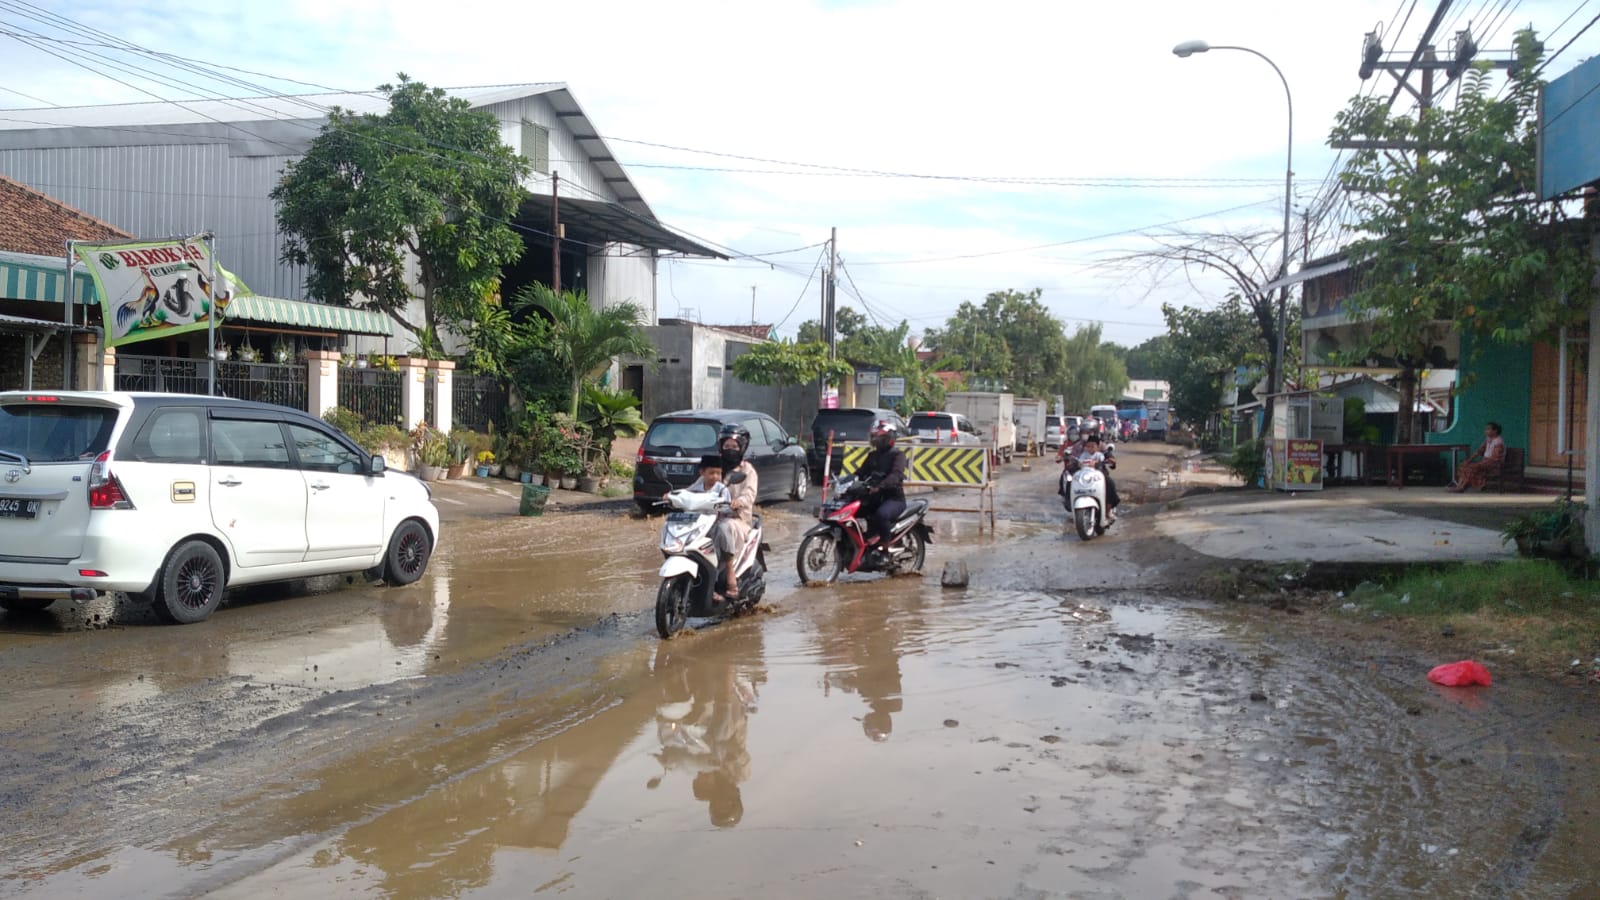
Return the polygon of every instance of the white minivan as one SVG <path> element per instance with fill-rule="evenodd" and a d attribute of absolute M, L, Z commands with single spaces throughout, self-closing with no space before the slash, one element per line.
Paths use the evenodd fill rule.
<path fill-rule="evenodd" d="M 215 611 L 228 587 L 361 571 L 398 585 L 421 578 L 439 536 L 439 516 L 426 485 L 406 473 L 386 472 L 383 457 L 369 455 L 339 430 L 303 412 L 273 405 L 208 396 L 142 393 L 17 391 L 0 393 L 0 609 L 15 612 L 42 610 L 58 600 L 85 601 L 102 592 L 123 592 L 151 604 L 160 618 L 177 623 L 201 622 Z"/>

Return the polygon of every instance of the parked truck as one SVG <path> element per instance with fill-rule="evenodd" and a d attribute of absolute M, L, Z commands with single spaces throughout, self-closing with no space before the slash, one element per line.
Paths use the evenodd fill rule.
<path fill-rule="evenodd" d="M 1025 452 L 1031 442 L 1042 446 L 1045 440 L 1047 405 L 1043 400 L 1019 398 L 1014 400 L 1014 416 L 1017 428 L 1015 446 L 1016 450 Z"/>
<path fill-rule="evenodd" d="M 1017 435 L 1013 395 L 1009 393 L 983 392 L 953 392 L 946 395 L 946 410 L 964 415 L 979 430 L 985 442 L 993 445 L 996 453 L 1003 461 L 1009 462 L 1013 456 Z"/>
<path fill-rule="evenodd" d="M 1164 441 L 1169 424 L 1169 413 L 1167 401 L 1146 401 L 1147 417 L 1146 429 L 1143 434 L 1150 440 Z"/>

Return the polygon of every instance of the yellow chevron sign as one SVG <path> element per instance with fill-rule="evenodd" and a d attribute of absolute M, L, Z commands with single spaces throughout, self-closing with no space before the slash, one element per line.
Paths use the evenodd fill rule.
<path fill-rule="evenodd" d="M 854 474 L 861 467 L 870 451 L 870 446 L 858 446 L 845 445 L 838 475 Z"/>
<path fill-rule="evenodd" d="M 988 482 L 988 449 L 980 446 L 946 447 L 919 445 L 909 449 L 907 481 L 931 484 L 982 486 Z"/>

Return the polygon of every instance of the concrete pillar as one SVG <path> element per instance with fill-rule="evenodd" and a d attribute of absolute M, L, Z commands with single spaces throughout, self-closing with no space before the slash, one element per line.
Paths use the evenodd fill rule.
<path fill-rule="evenodd" d="M 304 363 L 307 368 L 307 413 L 320 419 L 329 410 L 339 404 L 338 386 L 340 354 L 336 351 L 308 350 L 304 352 Z"/>
<path fill-rule="evenodd" d="M 426 372 L 429 361 L 422 358 L 402 357 L 397 360 L 402 379 L 401 384 L 401 407 L 404 430 L 411 431 L 424 419 L 425 404 Z"/>
<path fill-rule="evenodd" d="M 81 332 L 72 334 L 72 380 L 66 389 L 81 390 L 97 390 L 102 365 L 98 336 L 91 332 Z"/>
<path fill-rule="evenodd" d="M 452 372 L 456 364 L 449 360 L 429 360 L 428 368 L 434 370 L 433 388 L 435 392 L 434 401 L 435 418 L 434 427 L 441 431 L 448 433 L 453 428 L 453 379 Z"/>
<path fill-rule="evenodd" d="M 109 391 L 116 390 L 117 385 L 116 378 L 116 353 L 115 348 L 107 348 L 100 356 L 100 364 L 98 370 L 98 382 L 93 386 L 93 390 Z"/>

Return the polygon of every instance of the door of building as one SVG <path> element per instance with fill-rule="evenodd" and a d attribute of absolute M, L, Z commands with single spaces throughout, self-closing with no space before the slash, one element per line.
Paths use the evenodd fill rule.
<path fill-rule="evenodd" d="M 1557 347 L 1543 342 L 1535 342 L 1533 349 L 1529 444 L 1526 465 L 1566 469 L 1568 459 L 1559 452 L 1562 445 L 1561 436 L 1565 423 L 1561 422 L 1559 406 L 1560 383 L 1564 373 L 1568 383 L 1570 426 L 1570 447 L 1578 452 L 1571 462 L 1581 478 L 1585 463 L 1583 453 L 1586 449 L 1587 379 L 1580 365 L 1587 352 L 1586 344 L 1571 344 L 1568 355 L 1569 372 L 1560 372 L 1560 355 Z"/>

